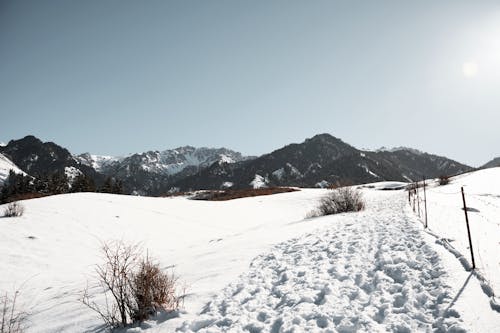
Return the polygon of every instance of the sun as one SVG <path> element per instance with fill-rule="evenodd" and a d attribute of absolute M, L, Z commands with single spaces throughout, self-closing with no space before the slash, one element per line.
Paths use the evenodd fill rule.
<path fill-rule="evenodd" d="M 478 67 L 477 63 L 473 62 L 464 62 L 462 66 L 463 75 L 467 78 L 471 78 L 476 76 L 478 72 Z"/>

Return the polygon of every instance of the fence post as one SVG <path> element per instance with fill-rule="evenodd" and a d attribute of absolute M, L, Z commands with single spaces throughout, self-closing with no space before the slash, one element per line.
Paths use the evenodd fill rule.
<path fill-rule="evenodd" d="M 475 269 L 475 263 L 473 250 L 471 238 L 469 223 L 467 209 L 465 198 L 464 191 L 463 187 L 461 187 L 461 190 L 463 202 L 463 207 L 465 215 L 466 222 L 467 228 L 468 237 L 470 250 L 471 254 L 472 262 L 472 269 Z"/>
<path fill-rule="evenodd" d="M 425 228 L 429 227 L 428 226 L 428 216 L 427 211 L 426 194 L 426 187 L 425 176 L 423 176 L 423 183 L 424 197 L 424 201 L 425 219 Z"/>
<path fill-rule="evenodd" d="M 417 202 L 418 216 L 421 217 L 420 204 L 419 187 L 418 180 L 416 183 Z"/>
<path fill-rule="evenodd" d="M 415 204 L 416 196 L 416 192 L 414 184 L 415 185 L 413 182 L 412 197 L 413 195 L 413 210 L 415 213 L 416 209 L 416 202 Z"/>

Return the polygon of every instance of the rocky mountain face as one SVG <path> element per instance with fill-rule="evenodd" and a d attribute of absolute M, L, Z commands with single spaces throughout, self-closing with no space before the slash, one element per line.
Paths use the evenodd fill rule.
<path fill-rule="evenodd" d="M 500 157 L 497 157 L 482 166 L 481 168 L 485 168 L 500 167 Z"/>
<path fill-rule="evenodd" d="M 21 170 L 30 175 L 36 177 L 37 175 L 59 173 L 65 173 L 68 177 L 72 178 L 75 174 L 82 173 L 93 178 L 98 182 L 103 181 L 103 176 L 96 172 L 94 168 L 79 163 L 68 150 L 52 142 L 43 142 L 37 138 L 30 135 L 18 140 L 12 140 L 6 145 L 0 147 L 0 152 L 17 166 Z"/>
<path fill-rule="evenodd" d="M 216 189 L 230 185 L 234 188 L 269 186 L 288 186 L 315 187 L 346 183 L 356 184 L 386 180 L 407 181 L 420 180 L 422 176 L 431 177 L 437 177 L 442 174 L 449 175 L 470 171 L 472 168 L 447 158 L 420 152 L 413 149 L 399 148 L 392 151 L 361 151 L 328 134 L 322 134 L 306 140 L 302 143 L 289 145 L 253 160 L 232 164 L 219 163 L 202 170 L 196 174 L 177 181 L 174 186 L 182 190 L 205 188 Z"/>
<path fill-rule="evenodd" d="M 228 164 L 250 159 L 241 155 L 241 153 L 224 148 L 197 148 L 190 146 L 186 146 L 170 150 L 158 151 L 150 151 L 131 155 L 124 157 L 112 157 L 83 154 L 76 157 L 83 165 L 91 166 L 106 176 L 111 176 L 120 179 L 124 182 L 125 190 L 130 193 L 145 194 L 152 194 L 156 195 L 168 192 L 172 183 L 178 180 L 194 174 L 200 170 L 208 167 L 214 163 L 219 162 Z"/>
<path fill-rule="evenodd" d="M 51 142 L 43 142 L 32 136 L 10 141 L 6 146 L 0 146 L 0 153 L 21 170 L 32 176 L 45 173 L 65 172 L 68 176 L 73 177 L 80 173 L 90 176 L 98 183 L 102 183 L 105 178 L 110 177 L 123 181 L 125 193 L 148 195 L 161 195 L 173 191 L 182 191 L 200 189 L 241 188 L 271 186 L 323 187 L 336 184 L 349 183 L 356 184 L 386 180 L 405 181 L 456 174 L 472 170 L 472 168 L 444 157 L 429 154 L 408 148 L 396 148 L 391 150 L 367 151 L 360 150 L 328 134 L 319 134 L 299 144 L 291 144 L 257 158 L 246 157 L 237 152 L 223 148 L 197 148 L 188 146 L 162 151 L 151 151 L 119 157 L 92 155 L 88 153 L 74 156 L 67 150 Z"/>

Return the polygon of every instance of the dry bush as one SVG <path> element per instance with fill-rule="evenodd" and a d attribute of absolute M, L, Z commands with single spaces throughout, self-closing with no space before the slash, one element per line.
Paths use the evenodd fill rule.
<path fill-rule="evenodd" d="M 446 175 L 442 175 L 438 177 L 438 181 L 439 185 L 445 185 L 449 184 L 450 181 L 450 177 Z"/>
<path fill-rule="evenodd" d="M 20 203 L 16 201 L 8 204 L 7 207 L 4 212 L 4 217 L 18 217 L 23 215 L 24 211 L 24 206 Z"/>
<path fill-rule="evenodd" d="M 132 282 L 133 295 L 136 307 L 132 316 L 133 321 L 142 321 L 146 319 L 160 311 L 170 312 L 179 309 L 183 300 L 183 296 L 178 296 L 176 288 L 177 286 L 177 279 L 173 273 L 169 274 L 163 271 L 158 264 L 153 262 L 148 257 L 140 263 L 138 271 L 133 275 Z"/>
<path fill-rule="evenodd" d="M 137 244 L 131 245 L 126 244 L 122 241 L 115 241 L 103 244 L 102 249 L 104 264 L 97 265 L 96 270 L 98 283 L 104 293 L 104 304 L 97 304 L 89 294 L 88 288 L 85 288 L 81 301 L 88 307 L 98 313 L 108 328 L 126 327 L 127 325 L 145 320 L 159 311 L 168 312 L 178 310 L 184 297 L 177 294 L 177 278 L 162 271 L 159 265 L 144 257 L 141 247 Z"/>
<path fill-rule="evenodd" d="M 6 293 L 0 297 L 0 333 L 22 333 L 24 330 L 24 325 L 27 318 L 27 313 L 17 310 L 17 300 L 19 292 L 17 290 L 12 298 Z"/>
<path fill-rule="evenodd" d="M 314 217 L 349 212 L 355 212 L 364 209 L 365 204 L 361 192 L 355 188 L 349 187 L 342 187 L 330 191 L 325 196 L 321 198 L 318 207 L 307 215 L 307 217 Z"/>

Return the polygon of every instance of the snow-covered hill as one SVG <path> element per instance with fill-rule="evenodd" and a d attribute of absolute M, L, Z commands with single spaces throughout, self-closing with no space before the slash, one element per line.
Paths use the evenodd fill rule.
<path fill-rule="evenodd" d="M 147 322 L 129 332 L 223 332 L 279 332 L 289 328 L 299 332 L 314 331 L 320 332 L 335 331 L 405 332 L 412 331 L 494 332 L 500 325 L 500 314 L 491 309 L 489 297 L 484 293 L 475 276 L 464 270 L 457 258 L 422 229 L 421 223 L 409 207 L 405 191 L 378 191 L 385 186 L 381 183 L 362 189 L 368 205 L 364 212 L 309 219 L 303 219 L 326 190 L 302 190 L 298 192 L 220 202 L 193 201 L 182 198 L 152 198 L 90 193 L 68 194 L 25 201 L 26 213 L 23 217 L 0 219 L 0 266 L 6 274 L 0 274 L 0 291 L 21 288 L 20 302 L 30 313 L 30 332 L 97 332 L 100 328 L 99 318 L 77 301 L 99 258 L 100 241 L 115 239 L 142 243 L 165 267 L 172 267 L 189 288 L 184 310 L 177 318 Z M 493 193 L 491 204 L 498 204 L 497 189 L 483 187 L 483 194 Z M 466 175 L 460 179 L 469 186 L 478 181 L 472 173 L 468 181 Z M 500 179 L 500 169 L 495 171 L 486 178 Z M 484 235 L 498 240 L 496 232 Z M 458 222 L 444 219 L 443 226 Z M 429 225 L 440 223 L 434 216 Z M 480 212 L 487 213 L 490 206 L 486 205 Z"/>
<path fill-rule="evenodd" d="M 25 174 L 25 172 L 23 171 L 15 165 L 12 161 L 2 154 L 0 152 L 0 186 L 4 183 L 7 178 L 8 178 L 10 170 L 14 171 L 16 173 L 21 174 Z"/>

